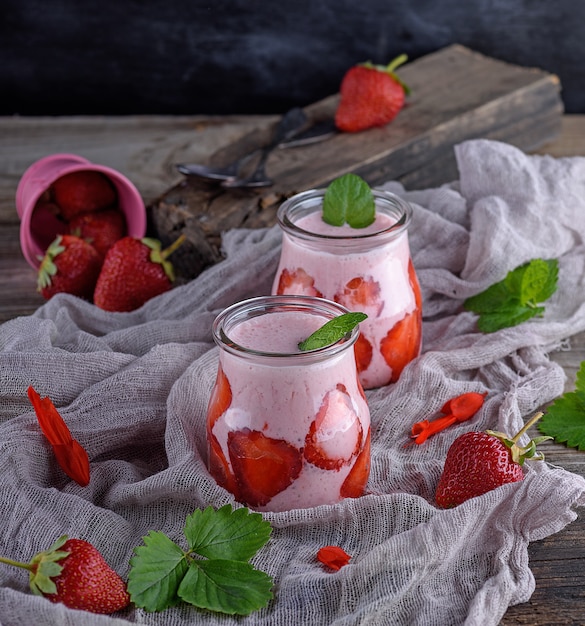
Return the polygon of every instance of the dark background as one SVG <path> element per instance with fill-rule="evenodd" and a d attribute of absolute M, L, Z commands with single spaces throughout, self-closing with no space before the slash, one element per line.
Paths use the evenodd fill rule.
<path fill-rule="evenodd" d="M 157 2 L 130 0 L 0 0 L 0 115 L 143 114 L 200 114 L 279 113 L 294 105 L 304 106 L 338 91 L 343 72 L 354 63 L 369 60 L 383 64 L 405 51 L 411 60 L 454 43 L 517 65 L 542 68 L 559 76 L 566 112 L 585 113 L 585 2 L 578 0 L 293 0 L 164 0 Z"/>

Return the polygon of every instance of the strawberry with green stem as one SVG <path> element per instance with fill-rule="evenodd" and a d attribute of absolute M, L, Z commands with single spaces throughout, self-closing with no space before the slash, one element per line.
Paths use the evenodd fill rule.
<path fill-rule="evenodd" d="M 482 495 L 502 485 L 523 480 L 524 476 L 523 464 L 526 459 L 541 460 L 545 457 L 536 450 L 536 446 L 551 437 L 538 437 L 521 447 L 518 442 L 528 429 L 542 417 L 543 413 L 539 412 L 523 426 L 521 430 L 511 438 L 506 434 L 489 430 L 484 432 L 468 432 L 456 438 L 448 451 L 443 471 L 436 490 L 436 502 L 440 508 L 450 508 L 458 505 L 473 497 Z"/>
<path fill-rule="evenodd" d="M 52 602 L 65 604 L 69 608 L 82 610 L 99 614 L 110 614 L 121 610 L 129 604 L 130 598 L 124 581 L 108 564 L 98 550 L 88 542 L 80 539 L 70 539 L 64 534 L 47 550 L 36 554 L 28 563 L 0 557 L 0 562 L 29 570 L 29 582 L 31 590 L 34 594 L 44 596 Z"/>
<path fill-rule="evenodd" d="M 352 67 L 347 71 L 342 80 L 340 88 L 340 101 L 335 114 L 335 123 L 338 129 L 344 132 L 356 132 L 385 125 L 392 121 L 404 106 L 405 96 L 409 93 L 409 89 L 396 74 L 395 70 L 407 60 L 407 56 L 402 54 L 390 62 L 387 66 L 375 65 L 369 61 Z"/>
<path fill-rule="evenodd" d="M 38 290 L 45 299 L 49 299 L 57 293 L 68 293 L 90 301 L 102 266 L 102 258 L 92 245 L 80 238 L 72 235 L 58 235 L 47 249 L 39 267 L 37 280 Z"/>
<path fill-rule="evenodd" d="M 152 238 L 138 238 L 127 236 L 117 241 L 108 251 L 98 278 L 94 294 L 94 303 L 99 307 L 108 311 L 128 312 L 136 309 L 152 298 L 170 290 L 175 279 L 173 266 L 168 257 L 183 243 L 186 235 L 182 235 L 163 251 L 161 242 Z"/>

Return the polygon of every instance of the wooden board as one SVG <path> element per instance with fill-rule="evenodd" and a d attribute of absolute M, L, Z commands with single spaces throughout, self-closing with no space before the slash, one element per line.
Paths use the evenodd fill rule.
<path fill-rule="evenodd" d="M 188 242 L 174 257 L 178 273 L 184 280 L 196 276 L 207 266 L 221 260 L 221 232 L 236 227 L 263 227 L 274 223 L 276 210 L 284 198 L 306 189 L 325 186 L 333 179 L 347 172 L 357 173 L 373 185 L 396 179 L 410 189 L 436 186 L 457 178 L 453 146 L 468 139 L 483 137 L 508 142 L 526 151 L 534 150 L 559 135 L 563 110 L 560 94 L 560 81 L 556 76 L 536 68 L 524 68 L 490 58 L 458 45 L 453 45 L 405 65 L 399 74 L 413 91 L 405 107 L 393 122 L 384 127 L 356 133 L 339 133 L 324 142 L 297 148 L 278 149 L 268 158 L 267 171 L 276 183 L 271 187 L 258 190 L 226 190 L 216 184 L 201 182 L 189 177 L 171 189 L 149 207 L 151 231 L 166 243 L 184 232 Z M 266 127 L 251 133 L 235 143 L 221 148 L 210 159 L 211 164 L 224 164 L 269 140 L 273 127 Z M 311 121 L 333 118 L 338 102 L 338 94 L 305 108 Z"/>

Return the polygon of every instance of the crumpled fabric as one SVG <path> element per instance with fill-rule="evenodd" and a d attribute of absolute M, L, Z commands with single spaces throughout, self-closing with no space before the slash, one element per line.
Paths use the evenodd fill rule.
<path fill-rule="evenodd" d="M 413 203 L 413 219 L 409 229 L 412 258 L 421 283 L 424 313 L 422 354 L 406 368 L 397 383 L 367 392 L 372 421 L 372 468 L 367 495 L 337 504 L 264 515 L 273 527 L 272 537 L 252 562 L 274 578 L 274 598 L 268 606 L 243 619 L 214 614 L 183 604 L 155 614 L 131 606 L 112 617 L 70 610 L 29 593 L 27 572 L 0 564 L 0 623 L 4 626 L 28 624 L 88 626 L 134 624 L 177 626 L 197 624 L 282 625 L 299 624 L 344 626 L 358 624 L 496 626 L 510 605 L 527 601 L 535 588 L 527 553 L 528 543 L 554 534 L 572 521 L 585 503 L 585 479 L 546 462 L 527 461 L 525 480 L 499 488 L 447 511 L 435 507 L 434 494 L 450 442 L 465 431 L 490 428 L 513 433 L 541 407 L 563 393 L 566 375 L 548 356 L 585 328 L 585 159 L 529 156 L 509 145 L 487 140 L 471 140 L 455 146 L 460 178 L 447 186 L 410 192 L 394 181 L 384 186 Z M 234 503 L 232 496 L 217 485 L 206 469 L 205 414 L 218 363 L 218 349 L 210 338 L 213 319 L 225 307 L 244 298 L 269 294 L 280 251 L 281 234 L 278 227 L 224 233 L 225 260 L 131 313 L 109 313 L 69 295 L 57 295 L 30 316 L 13 319 L 0 326 L 0 506 L 4 516 L 0 531 L 0 554 L 25 561 L 63 534 L 90 540 L 125 579 L 133 550 L 150 530 L 161 530 L 181 544 L 185 517 L 195 509 Z M 559 289 L 547 303 L 544 316 L 492 334 L 478 333 L 475 315 L 462 309 L 463 300 L 503 278 L 508 271 L 535 257 L 559 259 Z M 91 482 L 84 489 L 63 474 L 39 428 L 26 394 L 29 385 L 52 399 L 77 440 L 89 451 Z M 477 416 L 430 438 L 424 445 L 412 445 L 408 435 L 415 421 L 436 416 L 447 399 L 468 391 L 489 392 Z M 319 547 L 338 544 L 351 556 L 350 564 L 333 574 L 315 559 Z"/>

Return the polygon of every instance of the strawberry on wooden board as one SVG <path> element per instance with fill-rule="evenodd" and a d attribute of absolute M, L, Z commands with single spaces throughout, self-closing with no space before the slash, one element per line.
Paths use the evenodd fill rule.
<path fill-rule="evenodd" d="M 72 235 L 58 235 L 48 247 L 39 267 L 37 279 L 38 290 L 45 299 L 49 299 L 57 293 L 65 292 L 91 301 L 103 260 L 94 247 L 82 239 Z"/>
<path fill-rule="evenodd" d="M 85 240 L 93 246 L 103 258 L 114 243 L 125 236 L 127 232 L 125 216 L 118 208 L 110 208 L 96 211 L 84 212 L 73 217 L 68 224 L 68 232 Z"/>
<path fill-rule="evenodd" d="M 338 129 L 344 132 L 357 132 L 374 127 L 384 126 L 394 119 L 404 105 L 405 95 L 409 93 L 408 87 L 399 79 L 394 70 L 408 59 L 406 55 L 400 55 L 387 66 L 374 65 L 370 62 L 356 65 L 350 68 L 343 77 L 340 88 L 340 101 L 335 114 L 335 123 Z"/>
<path fill-rule="evenodd" d="M 480 496 L 502 485 L 523 480 L 524 476 L 523 464 L 526 459 L 542 460 L 544 455 L 536 452 L 536 445 L 551 437 L 538 437 L 522 448 L 517 441 L 543 414 L 538 412 L 514 437 L 510 438 L 502 433 L 491 431 L 466 433 L 456 438 L 448 451 L 444 467 L 436 492 L 436 501 L 439 507 L 444 508 L 454 507 L 473 497 Z"/>
<path fill-rule="evenodd" d="M 59 208 L 63 219 L 68 221 L 78 214 L 84 212 L 99 210 L 116 204 L 118 199 L 117 192 L 109 178 L 100 172 L 92 170 L 80 170 L 65 175 L 57 179 L 52 186 L 52 193 L 54 201 Z"/>
<path fill-rule="evenodd" d="M 108 311 L 128 312 L 137 309 L 150 299 L 171 289 L 174 278 L 173 265 L 167 258 L 183 243 L 186 236 L 182 235 L 170 246 L 163 250 L 160 241 L 150 238 L 141 239 L 129 236 L 120 239 L 107 251 L 94 293 L 94 303 L 99 307 Z"/>
<path fill-rule="evenodd" d="M 26 569 L 30 572 L 29 581 L 32 592 L 45 597 L 52 602 L 65 604 L 69 608 L 101 614 L 110 614 L 125 608 L 130 601 L 125 582 L 108 564 L 98 550 L 86 541 L 62 536 L 46 551 L 40 552 L 27 563 L 0 557 L 0 562 Z"/>

